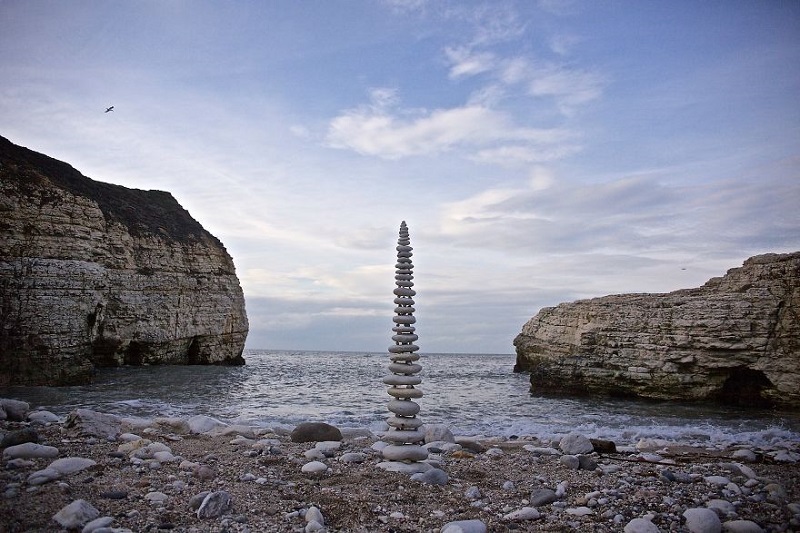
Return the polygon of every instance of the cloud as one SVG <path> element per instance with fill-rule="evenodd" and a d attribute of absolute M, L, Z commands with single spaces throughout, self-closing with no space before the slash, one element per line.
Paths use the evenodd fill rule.
<path fill-rule="evenodd" d="M 415 112 L 392 111 L 384 106 L 368 105 L 346 111 L 331 121 L 327 136 L 328 145 L 335 148 L 354 150 L 359 153 L 389 159 L 397 159 L 410 156 L 436 154 L 459 149 L 465 151 L 465 156 L 478 152 L 477 160 L 494 161 L 505 155 L 510 159 L 519 158 L 524 161 L 552 159 L 558 150 L 552 150 L 552 145 L 561 143 L 570 138 L 572 133 L 562 129 L 541 129 L 516 126 L 507 114 L 479 105 L 470 105 L 448 109 Z"/>
<path fill-rule="evenodd" d="M 452 78 L 457 78 L 471 76 L 495 69 L 495 58 L 493 54 L 488 52 L 475 53 L 470 49 L 466 47 L 449 47 L 444 50 L 448 60 L 451 64 L 449 76 Z"/>

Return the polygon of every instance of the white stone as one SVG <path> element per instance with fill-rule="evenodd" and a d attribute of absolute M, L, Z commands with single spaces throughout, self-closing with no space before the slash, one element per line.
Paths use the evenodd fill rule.
<path fill-rule="evenodd" d="M 400 400 L 394 399 L 389 402 L 388 407 L 389 411 L 401 416 L 413 416 L 419 413 L 420 407 L 417 403 L 411 400 Z"/>
<path fill-rule="evenodd" d="M 455 443 L 455 438 L 452 432 L 448 426 L 444 424 L 427 424 L 424 429 L 425 431 L 425 442 L 427 443 L 440 441 L 452 443 Z"/>
<path fill-rule="evenodd" d="M 398 443 L 412 443 L 424 441 L 425 437 L 424 431 L 418 430 L 389 430 L 383 436 L 383 440 Z"/>
<path fill-rule="evenodd" d="M 312 461 L 302 466 L 301 471 L 306 474 L 311 475 L 322 475 L 327 471 L 328 467 L 326 464 L 319 461 Z"/>
<path fill-rule="evenodd" d="M 60 422 L 60 418 L 52 412 L 44 410 L 38 410 L 30 413 L 27 416 L 28 421 L 34 424 L 40 424 L 42 425 Z"/>
<path fill-rule="evenodd" d="M 593 511 L 589 507 L 581 506 L 582 507 L 572 508 L 566 509 L 567 514 L 578 516 L 583 516 L 592 515 Z"/>
<path fill-rule="evenodd" d="M 706 508 L 689 508 L 682 514 L 686 520 L 686 527 L 690 533 L 720 533 L 723 529 L 719 518 L 713 510 Z"/>
<path fill-rule="evenodd" d="M 410 376 L 393 374 L 382 379 L 384 383 L 390 385 L 416 385 L 421 384 L 422 380 L 421 376 Z"/>
<path fill-rule="evenodd" d="M 333 452 L 340 449 L 341 445 L 342 445 L 341 441 L 320 441 L 315 444 L 315 448 L 327 454 L 327 452 Z"/>
<path fill-rule="evenodd" d="M 96 530 L 103 528 L 108 528 L 113 522 L 115 518 L 108 516 L 103 516 L 90 521 L 82 529 L 81 533 L 92 533 Z"/>
<path fill-rule="evenodd" d="M 311 506 L 306 512 L 305 517 L 306 522 L 310 522 L 314 521 L 324 526 L 325 522 L 324 518 L 319 508 L 315 506 Z"/>
<path fill-rule="evenodd" d="M 740 449 L 735 451 L 732 455 L 732 459 L 738 459 L 743 461 L 752 462 L 756 462 L 757 458 L 756 454 L 752 451 L 748 449 Z"/>
<path fill-rule="evenodd" d="M 421 419 L 414 417 L 393 416 L 386 419 L 386 423 L 390 426 L 397 429 L 407 430 L 411 430 L 419 428 L 424 425 Z M 427 440 L 427 431 L 426 433 L 426 442 Z"/>
<path fill-rule="evenodd" d="M 548 447 L 538 447 L 531 445 L 524 445 L 523 449 L 535 455 L 560 455 L 560 452 L 556 449 Z"/>
<path fill-rule="evenodd" d="M 426 459 L 428 456 L 428 451 L 423 447 L 416 445 L 392 445 L 385 446 L 382 450 L 383 458 L 389 461 L 402 461 L 406 460 L 413 461 L 420 461 Z"/>
<path fill-rule="evenodd" d="M 450 522 L 444 525 L 440 532 L 441 533 L 487 533 L 487 526 L 481 520 L 475 519 L 470 520 L 463 520 Z"/>
<path fill-rule="evenodd" d="M 406 474 L 422 473 L 434 468 L 433 466 L 424 462 L 412 462 L 408 463 L 400 461 L 384 461 L 377 464 L 376 466 L 386 471 L 395 472 Z"/>
<path fill-rule="evenodd" d="M 28 483 L 32 485 L 37 485 L 58 479 L 64 476 L 78 472 L 95 465 L 95 461 L 90 459 L 75 457 L 68 457 L 53 461 L 47 468 L 35 472 L 28 476 Z"/>
<path fill-rule="evenodd" d="M 736 511 L 734 504 L 726 500 L 720 499 L 712 499 L 705 505 L 710 509 L 716 511 L 718 515 L 722 516 L 726 516 L 735 513 Z"/>
<path fill-rule="evenodd" d="M 168 500 L 168 496 L 162 492 L 156 491 L 152 491 L 145 494 L 144 498 L 148 503 L 155 504 L 162 504 Z"/>
<path fill-rule="evenodd" d="M 730 483 L 730 479 L 726 477 L 720 476 L 706 476 L 702 479 L 707 483 L 714 485 L 726 485 Z"/>
<path fill-rule="evenodd" d="M 367 455 L 361 452 L 348 452 L 339 457 L 338 460 L 345 463 L 362 463 L 367 460 Z"/>
<path fill-rule="evenodd" d="M 227 426 L 228 424 L 214 418 L 204 415 L 196 415 L 191 417 L 187 421 L 190 433 L 199 434 L 215 432 Z"/>

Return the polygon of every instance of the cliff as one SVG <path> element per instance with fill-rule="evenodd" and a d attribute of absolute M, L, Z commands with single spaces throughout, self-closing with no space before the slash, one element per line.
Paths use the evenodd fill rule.
<path fill-rule="evenodd" d="M 749 258 L 742 267 L 729 270 L 725 276 L 711 279 L 703 287 L 662 294 L 632 294 L 601 297 L 544 308 L 526 324 L 514 341 L 517 354 L 516 371 L 530 372 L 531 392 L 545 394 L 597 394 L 662 399 L 718 401 L 731 404 L 796 408 L 800 406 L 800 252 L 786 254 L 768 254 Z"/>
<path fill-rule="evenodd" d="M 65 163 L 15 145 L 0 136 L 0 384 L 58 385 L 88 382 L 95 366 L 158 364 L 240 364 L 248 328 L 243 295 L 231 258 L 223 246 L 166 192 L 137 190 L 91 180 Z"/>

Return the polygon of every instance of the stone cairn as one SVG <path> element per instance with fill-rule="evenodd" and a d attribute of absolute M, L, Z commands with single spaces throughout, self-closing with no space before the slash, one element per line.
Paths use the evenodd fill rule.
<path fill-rule="evenodd" d="M 417 363 L 419 359 L 418 348 L 414 343 L 419 337 L 415 334 L 414 300 L 412 252 L 408 230 L 404 220 L 400 226 L 397 249 L 397 257 L 394 295 L 396 304 L 392 339 L 396 344 L 389 347 L 390 359 L 389 369 L 391 374 L 382 381 L 391 387 L 386 391 L 392 396 L 387 409 L 394 414 L 386 420 L 390 427 L 382 439 L 390 443 L 381 451 L 384 459 L 378 466 L 386 470 L 406 472 L 410 473 L 423 472 L 431 468 L 429 464 L 423 462 L 428 456 L 428 450 L 420 445 L 424 438 L 423 422 L 416 416 L 421 407 L 414 400 L 423 397 L 422 391 L 414 387 L 422 382 L 421 377 L 417 375 L 423 368 Z"/>

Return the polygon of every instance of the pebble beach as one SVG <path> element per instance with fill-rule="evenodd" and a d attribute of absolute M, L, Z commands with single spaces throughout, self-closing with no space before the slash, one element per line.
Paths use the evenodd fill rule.
<path fill-rule="evenodd" d="M 99 533 L 135 531 L 236 532 L 286 531 L 415 532 L 547 531 L 704 532 L 800 531 L 800 448 L 795 441 L 764 447 L 705 448 L 652 439 L 627 443 L 590 440 L 575 432 L 553 442 L 532 436 L 490 437 L 453 435 L 444 424 L 429 427 L 426 440 L 431 470 L 414 476 L 380 469 L 382 435 L 358 428 L 339 428 L 343 439 L 296 442 L 296 435 L 287 429 L 230 425 L 209 417 L 135 419 L 81 409 L 64 418 L 45 411 L 30 410 L 26 403 L 2 399 L 2 471 L 0 475 L 0 532 L 68 530 Z"/>

